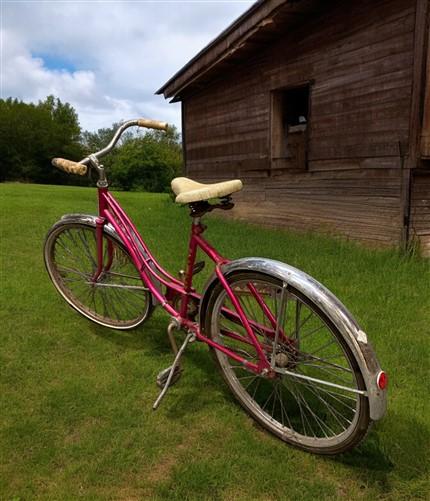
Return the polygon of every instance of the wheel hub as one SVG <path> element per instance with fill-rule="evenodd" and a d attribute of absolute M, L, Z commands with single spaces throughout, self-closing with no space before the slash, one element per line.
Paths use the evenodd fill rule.
<path fill-rule="evenodd" d="M 279 367 L 283 368 L 287 367 L 289 362 L 289 358 L 287 354 L 282 352 L 277 354 L 276 353 L 275 360 L 276 366 Z"/>
<path fill-rule="evenodd" d="M 295 350 L 293 346 L 289 346 L 285 348 L 278 351 L 275 356 L 275 365 L 279 368 L 283 368 L 291 370 L 295 369 L 298 361 L 299 355 L 297 351 Z"/>

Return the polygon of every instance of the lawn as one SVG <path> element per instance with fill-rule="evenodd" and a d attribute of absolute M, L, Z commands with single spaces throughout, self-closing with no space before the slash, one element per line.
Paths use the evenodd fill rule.
<path fill-rule="evenodd" d="M 272 500 L 301 499 L 428 499 L 429 485 L 430 420 L 429 405 L 430 261 L 401 255 L 397 251 L 371 251 L 349 242 L 258 227 L 208 216 L 207 238 L 229 257 L 260 255 L 284 261 L 308 272 L 329 287 L 350 309 L 372 341 L 382 366 L 390 375 L 388 416 L 374 426 L 367 440 L 352 452 L 333 458 L 322 458 L 291 448 L 259 428 L 240 408 L 225 386 L 205 345 L 193 345 L 186 354 L 184 374 L 155 413 L 151 407 L 159 391 L 154 381 L 158 372 L 172 361 L 165 329 L 169 318 L 161 310 L 136 331 L 120 332 L 97 327 L 68 307 L 55 292 L 43 267 L 42 248 L 45 232 L 62 214 L 71 212 L 94 213 L 96 209 L 95 191 L 88 188 L 4 184 L 0 185 L 1 211 L 1 293 L 0 498 L 5 500 L 60 499 Z M 119 192 L 118 197 L 144 234 L 154 253 L 167 268 L 175 272 L 184 266 L 188 210 L 175 206 L 167 195 Z M 204 270 L 198 277 L 201 283 L 211 270 Z"/>

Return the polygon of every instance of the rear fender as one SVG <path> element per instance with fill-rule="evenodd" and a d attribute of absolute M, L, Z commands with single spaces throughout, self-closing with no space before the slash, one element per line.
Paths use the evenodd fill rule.
<path fill-rule="evenodd" d="M 226 276 L 239 271 L 251 271 L 263 273 L 277 278 L 290 285 L 302 293 L 316 304 L 331 320 L 337 327 L 348 345 L 355 354 L 363 376 L 369 401 L 371 420 L 377 420 L 382 418 L 386 410 L 386 390 L 381 390 L 377 384 L 378 375 L 382 370 L 365 332 L 360 329 L 354 318 L 342 303 L 325 287 L 310 276 L 298 269 L 278 261 L 253 257 L 235 260 L 221 266 L 222 273 Z M 200 306 L 200 328 L 203 329 L 204 319 L 207 312 L 208 301 L 214 286 L 218 283 L 218 279 L 214 273 L 205 285 Z"/>

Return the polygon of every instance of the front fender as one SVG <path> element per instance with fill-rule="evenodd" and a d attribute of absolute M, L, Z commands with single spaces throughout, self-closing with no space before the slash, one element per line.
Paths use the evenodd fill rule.
<path fill-rule="evenodd" d="M 317 305 L 331 320 L 336 326 L 356 357 L 362 373 L 368 395 L 371 420 L 377 420 L 382 418 L 386 410 L 386 390 L 381 390 L 377 384 L 377 378 L 382 369 L 367 338 L 366 333 L 361 330 L 354 318 L 344 305 L 324 286 L 303 271 L 281 262 L 263 258 L 251 257 L 236 260 L 222 265 L 222 272 L 226 276 L 238 271 L 251 271 L 263 273 L 277 278 L 293 287 L 302 293 Z M 207 282 L 203 291 L 200 309 L 200 319 L 203 323 L 210 294 L 218 279 L 214 273 Z"/>
<path fill-rule="evenodd" d="M 64 214 L 61 218 L 54 226 L 59 225 L 66 223 L 71 223 L 84 224 L 91 226 L 95 228 L 98 216 L 94 215 L 82 214 L 76 213 L 78 214 Z M 123 244 L 122 240 L 114 228 L 110 223 L 105 223 L 104 229 L 110 236 L 118 241 Z"/>

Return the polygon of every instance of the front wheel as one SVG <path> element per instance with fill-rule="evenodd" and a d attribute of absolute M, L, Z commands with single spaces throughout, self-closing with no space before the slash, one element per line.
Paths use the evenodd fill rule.
<path fill-rule="evenodd" d="M 214 355 L 225 381 L 245 410 L 265 428 L 290 444 L 311 452 L 322 454 L 337 454 L 356 446 L 364 437 L 371 424 L 364 382 L 357 360 L 336 326 L 319 307 L 301 292 L 277 278 L 262 273 L 242 270 L 228 276 L 228 282 L 239 301 L 255 335 L 268 360 L 273 362 L 278 372 L 274 377 L 253 373 L 218 349 L 214 349 Z M 214 288 L 209 299 L 204 325 L 205 334 L 219 344 L 229 349 L 250 362 L 257 363 L 258 359 L 254 346 L 248 342 L 247 334 L 224 288 L 219 282 Z"/>
<path fill-rule="evenodd" d="M 66 222 L 55 225 L 47 235 L 44 248 L 44 258 L 47 271 L 58 292 L 73 308 L 92 321 L 103 326 L 123 330 L 135 328 L 147 319 L 152 310 L 152 296 L 143 283 L 128 253 L 122 243 L 105 232 L 103 234 L 103 253 L 104 259 L 102 275 L 93 281 L 97 268 L 97 251 L 96 230 L 94 226 L 82 223 Z"/>

